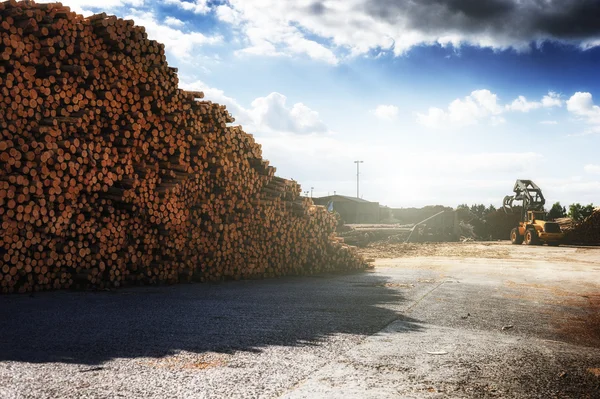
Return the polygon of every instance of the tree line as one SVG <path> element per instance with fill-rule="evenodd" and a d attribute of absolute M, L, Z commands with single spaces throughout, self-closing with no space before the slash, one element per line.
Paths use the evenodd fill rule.
<path fill-rule="evenodd" d="M 591 203 L 584 206 L 579 203 L 569 204 L 568 213 L 566 207 L 561 206 L 560 202 L 555 202 L 548 213 L 549 217 L 554 219 L 564 217 L 569 217 L 576 221 L 580 221 L 585 219 L 593 213 L 595 206 Z"/>
<path fill-rule="evenodd" d="M 485 219 L 485 217 L 489 214 L 497 211 L 497 208 L 490 204 L 488 208 L 483 204 L 474 204 L 470 206 L 466 204 L 461 204 L 457 206 L 457 210 L 463 209 L 469 211 L 481 219 Z"/>
<path fill-rule="evenodd" d="M 592 214 L 595 208 L 593 204 L 583 205 L 579 203 L 576 203 L 569 205 L 568 209 L 560 204 L 560 202 L 555 202 L 548 212 L 548 217 L 553 219 L 565 217 L 570 217 L 575 221 L 579 221 L 583 220 Z M 469 211 L 481 219 L 485 219 L 487 215 L 496 212 L 498 209 L 493 205 L 486 206 L 483 204 L 474 204 L 470 206 L 466 204 L 459 204 L 456 209 L 464 209 Z"/>

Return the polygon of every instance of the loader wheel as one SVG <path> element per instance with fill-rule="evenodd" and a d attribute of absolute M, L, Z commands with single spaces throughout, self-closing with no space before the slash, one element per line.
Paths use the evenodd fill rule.
<path fill-rule="evenodd" d="M 510 237 L 511 243 L 514 245 L 518 245 L 522 244 L 523 240 L 523 236 L 520 235 L 518 229 L 519 228 L 514 228 L 511 230 Z"/>
<path fill-rule="evenodd" d="M 539 240 L 538 239 L 537 232 L 536 234 L 535 229 L 531 229 L 531 228 L 526 230 L 525 234 L 525 238 L 524 240 L 526 245 L 537 245 Z"/>

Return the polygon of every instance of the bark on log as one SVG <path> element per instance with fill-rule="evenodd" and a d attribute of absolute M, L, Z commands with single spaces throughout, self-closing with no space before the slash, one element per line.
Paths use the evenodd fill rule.
<path fill-rule="evenodd" d="M 275 176 L 275 168 L 262 158 L 261 145 L 239 127 L 228 125 L 234 121 L 224 106 L 203 99 L 203 93 L 179 90 L 177 70 L 167 65 L 164 46 L 148 39 L 143 27 L 104 13 L 85 18 L 59 3 L 47 4 L 7 1 L 0 4 L 0 105 L 0 292 L 5 293 L 87 286 L 112 287 L 128 284 L 171 283 L 180 281 L 252 278 L 365 268 L 365 263 L 353 250 L 332 236 L 337 221 L 323 207 L 313 206 L 311 199 L 301 198 L 298 183 Z"/>

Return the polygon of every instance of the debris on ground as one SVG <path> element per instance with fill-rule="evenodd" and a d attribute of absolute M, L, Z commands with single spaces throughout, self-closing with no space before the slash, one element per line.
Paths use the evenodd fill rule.
<path fill-rule="evenodd" d="M 600 377 L 600 367 L 598 368 L 590 368 L 589 367 L 588 372 L 597 377 Z"/>
<path fill-rule="evenodd" d="M 383 242 L 368 243 L 365 247 L 359 247 L 357 251 L 366 258 L 376 259 L 391 258 L 420 257 L 430 257 L 434 256 L 447 257 L 504 258 L 508 256 L 510 247 L 494 242 L 482 242 L 464 243 L 460 242 L 404 243 L 391 244 Z"/>

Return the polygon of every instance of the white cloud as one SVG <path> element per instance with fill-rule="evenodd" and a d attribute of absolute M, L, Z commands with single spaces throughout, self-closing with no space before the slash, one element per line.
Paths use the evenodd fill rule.
<path fill-rule="evenodd" d="M 300 34 L 292 34 L 286 39 L 286 43 L 289 47 L 289 50 L 296 54 L 306 54 L 311 58 L 321 60 L 333 65 L 338 64 L 338 59 L 332 51 L 324 46 L 314 41 L 306 39 Z"/>
<path fill-rule="evenodd" d="M 577 135 L 584 135 L 600 133 L 600 107 L 594 104 L 592 94 L 588 92 L 576 92 L 567 101 L 567 110 L 586 123 L 588 127 L 584 132 Z M 577 136 L 576 134 L 571 136 Z"/>
<path fill-rule="evenodd" d="M 176 18 L 169 16 L 167 18 L 166 16 L 164 23 L 171 26 L 176 27 L 182 27 L 185 23 L 182 21 Z"/>
<path fill-rule="evenodd" d="M 587 164 L 589 165 L 585 165 L 584 169 L 587 173 L 594 174 L 600 174 L 600 165 L 594 164 Z"/>
<path fill-rule="evenodd" d="M 399 110 L 397 106 L 391 105 L 380 105 L 375 108 L 375 109 L 371 111 L 377 118 L 385 120 L 392 120 L 396 118 Z"/>
<path fill-rule="evenodd" d="M 571 112 L 578 116 L 583 117 L 589 118 L 595 120 L 600 116 L 600 106 L 594 105 L 593 101 L 592 94 L 588 92 L 576 92 L 567 101 L 567 109 Z"/>
<path fill-rule="evenodd" d="M 222 90 L 212 88 L 200 81 L 188 83 L 182 83 L 181 88 L 189 90 L 204 91 L 205 99 L 226 105 L 228 110 L 236 120 L 236 123 L 243 125 L 245 130 L 252 133 L 259 132 L 289 133 L 298 134 L 314 134 L 327 132 L 328 128 L 320 118 L 318 113 L 302 103 L 295 103 L 290 107 L 287 103 L 287 97 L 275 91 L 264 97 L 259 97 L 252 101 L 250 108 L 245 108 L 234 99 L 226 96 Z"/>
<path fill-rule="evenodd" d="M 90 9 L 102 9 L 102 11 L 109 11 L 120 7 L 129 6 L 138 7 L 144 5 L 144 0 L 105 0 L 100 3 L 96 0 L 62 0 L 63 5 L 70 7 L 72 11 L 85 16 L 88 16 L 94 13 Z M 37 3 L 55 3 L 57 0 L 38 0 Z"/>
<path fill-rule="evenodd" d="M 511 48 L 521 51 L 529 51 L 532 43 L 539 45 L 545 41 L 556 41 L 588 48 L 600 45 L 598 25 L 583 16 L 597 12 L 592 1 L 579 7 L 564 5 L 560 2 L 550 2 L 541 8 L 533 1 L 509 0 L 480 5 L 476 2 L 443 0 L 429 1 L 399 0 L 304 0 L 292 1 L 270 0 L 222 0 L 218 1 L 200 0 L 165 0 L 158 2 L 139 0 L 62 0 L 78 13 L 90 14 L 92 9 L 112 10 L 125 6 L 142 7 L 146 11 L 157 4 L 173 6 L 190 13 L 202 15 L 213 13 L 222 21 L 230 24 L 238 39 L 244 44 L 240 54 L 283 55 L 302 55 L 334 65 L 344 58 L 383 52 L 402 55 L 415 46 L 426 45 L 455 46 L 470 45 L 503 50 Z M 55 0 L 39 0 L 46 3 Z"/>
<path fill-rule="evenodd" d="M 209 12 L 210 8 L 208 4 L 208 0 L 196 0 L 192 2 L 185 1 L 181 0 L 163 0 L 162 2 L 170 5 L 174 5 L 184 10 L 192 12 L 196 14 L 205 14 Z"/>
<path fill-rule="evenodd" d="M 564 102 L 561 98 L 561 95 L 555 92 L 550 91 L 549 93 L 542 98 L 542 106 L 547 108 L 552 107 L 560 107 L 562 106 Z"/>
<path fill-rule="evenodd" d="M 553 120 L 543 120 L 545 121 L 541 121 L 538 123 L 545 125 L 557 125 L 558 123 L 557 121 Z"/>
<path fill-rule="evenodd" d="M 243 17 L 241 16 L 240 12 L 226 5 L 223 4 L 216 7 L 216 11 L 215 12 L 218 19 L 224 22 L 237 25 L 237 24 L 241 23 Z"/>
<path fill-rule="evenodd" d="M 193 50 L 200 46 L 216 44 L 222 42 L 222 37 L 218 36 L 207 36 L 199 32 L 187 32 L 165 25 L 159 24 L 155 15 L 151 12 L 141 12 L 134 10 L 130 10 L 134 13 L 125 17 L 125 19 L 133 19 L 137 25 L 144 26 L 149 37 L 164 44 L 168 52 L 172 53 L 176 57 L 183 60 L 189 59 L 194 55 Z"/>
<path fill-rule="evenodd" d="M 246 21 L 241 25 L 241 29 L 244 30 L 246 46 L 241 50 L 236 53 L 241 54 L 250 54 L 255 55 L 280 56 L 305 55 L 313 59 L 325 62 L 334 65 L 340 62 L 333 51 L 321 44 L 313 40 L 306 39 L 303 33 L 293 26 L 278 24 L 274 24 L 264 16 L 257 16 L 258 20 Z M 225 22 L 240 20 L 242 13 L 235 10 L 225 11 L 222 7 L 216 16 L 220 18 Z"/>
<path fill-rule="evenodd" d="M 518 96 L 511 104 L 506 106 L 507 110 L 513 111 L 528 112 L 531 110 L 542 108 L 561 107 L 563 103 L 560 94 L 551 91 L 543 97 L 541 101 L 536 101 L 530 102 L 523 96 Z"/>
<path fill-rule="evenodd" d="M 284 95 L 274 92 L 264 97 L 256 98 L 251 104 L 251 108 L 249 112 L 258 127 L 268 128 L 272 131 L 279 132 L 304 133 L 321 133 L 327 130 L 325 125 L 319 118 L 318 113 L 301 103 L 296 103 L 290 108 L 286 105 L 287 99 Z"/>
<path fill-rule="evenodd" d="M 575 12 L 592 13 L 596 10 L 587 5 L 580 7 L 563 6 L 560 2 L 548 4 L 543 9 L 531 1 L 510 0 L 480 5 L 476 2 L 440 0 L 433 1 L 395 0 L 380 1 L 366 0 L 333 0 L 323 1 L 307 0 L 291 1 L 269 0 L 254 1 L 244 0 L 229 0 L 216 6 L 218 18 L 232 25 L 246 42 L 243 53 L 275 55 L 300 54 L 297 42 L 301 37 L 319 47 L 318 51 L 300 51 L 310 57 L 330 63 L 333 55 L 338 61 L 346 57 L 369 54 L 373 50 L 379 53 L 388 52 L 398 56 L 419 45 L 436 45 L 460 47 L 465 44 L 503 50 L 511 48 L 521 51 L 529 51 L 532 43 L 540 44 L 548 40 L 584 46 L 597 46 L 597 28 L 593 25 L 582 28 L 571 22 L 581 19 L 581 15 L 570 15 Z M 176 3 L 181 0 L 168 0 Z"/>
<path fill-rule="evenodd" d="M 293 126 L 295 126 L 295 132 L 302 133 L 306 133 L 323 132 L 327 131 L 327 127 L 320 118 L 318 112 L 311 109 L 302 103 L 295 103 L 289 113 L 289 114 L 294 121 Z M 285 105 L 285 96 L 279 95 L 283 97 Z M 287 113 L 287 111 L 284 107 L 284 112 Z M 279 93 L 271 93 L 271 95 L 277 94 Z"/>
<path fill-rule="evenodd" d="M 502 115 L 508 112 L 528 112 L 536 109 L 561 106 L 563 102 L 558 94 L 554 92 L 550 92 L 543 97 L 541 101 L 528 101 L 525 96 L 519 96 L 509 104 L 503 106 L 499 104 L 497 95 L 488 90 L 476 90 L 463 99 L 457 99 L 450 103 L 446 111 L 436 107 L 431 107 L 426 114 L 421 113 L 417 113 L 417 121 L 423 125 L 432 128 L 451 128 L 462 127 L 477 124 L 481 122 L 486 122 L 492 126 L 496 126 L 505 123 L 506 119 Z"/>
<path fill-rule="evenodd" d="M 497 95 L 487 90 L 476 90 L 463 99 L 457 99 L 450 103 L 447 110 L 433 107 L 428 110 L 427 114 L 417 113 L 417 121 L 421 124 L 430 128 L 461 127 L 476 124 L 483 120 L 487 120 L 492 124 L 502 123 L 504 119 L 497 117 L 503 112 L 503 108 L 499 105 Z"/>
<path fill-rule="evenodd" d="M 511 103 L 511 104 L 506 106 L 508 110 L 514 111 L 527 112 L 533 109 L 542 108 L 542 102 L 528 102 L 524 96 L 520 96 Z"/>
<path fill-rule="evenodd" d="M 577 115 L 581 116 L 586 115 L 589 111 L 593 109 L 593 103 L 591 94 L 587 92 L 576 92 L 567 102 L 567 109 Z"/>

